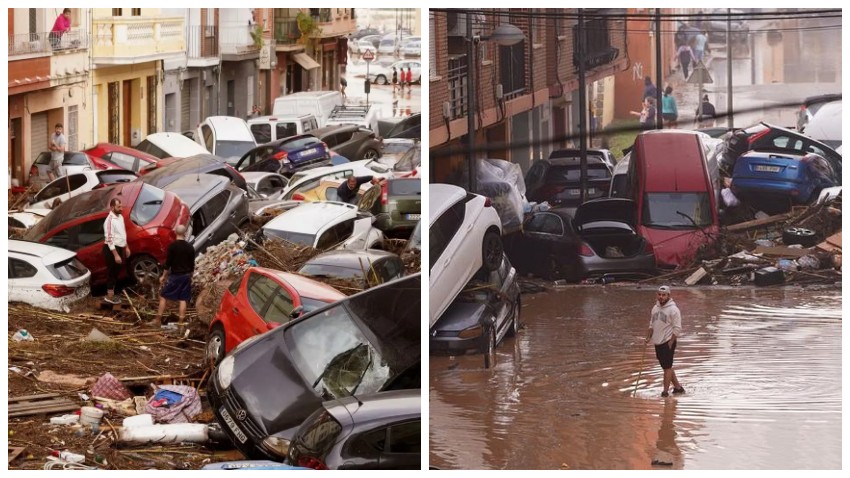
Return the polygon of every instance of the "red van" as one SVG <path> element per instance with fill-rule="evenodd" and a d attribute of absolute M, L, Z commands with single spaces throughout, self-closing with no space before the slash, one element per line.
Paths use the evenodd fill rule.
<path fill-rule="evenodd" d="M 719 221 L 715 185 L 711 178 L 707 164 L 705 147 L 699 133 L 681 130 L 654 130 L 640 133 L 635 140 L 629 167 L 631 195 L 637 206 L 638 233 L 649 241 L 654 249 L 658 266 L 662 268 L 670 268 L 691 263 L 700 247 L 714 241 L 719 231 Z"/>

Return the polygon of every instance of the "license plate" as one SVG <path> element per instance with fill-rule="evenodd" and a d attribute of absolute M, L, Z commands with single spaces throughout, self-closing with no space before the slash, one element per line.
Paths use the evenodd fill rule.
<path fill-rule="evenodd" d="M 407 214 L 405 215 L 407 220 L 420 220 L 421 218 L 421 214 Z"/>
<path fill-rule="evenodd" d="M 247 436 L 239 428 L 235 422 L 231 417 L 225 408 L 222 406 L 219 411 L 221 415 L 225 422 L 241 443 L 245 443 L 247 440 Z"/>
<path fill-rule="evenodd" d="M 568 193 L 571 196 L 580 196 L 580 190 L 578 189 L 570 189 Z"/>
<path fill-rule="evenodd" d="M 303 157 L 305 156 L 309 156 L 314 154 L 318 151 L 317 150 L 316 148 L 311 148 L 302 151 L 299 156 Z"/>
<path fill-rule="evenodd" d="M 780 172 L 781 168 L 777 166 L 756 165 L 754 169 L 755 171 L 760 172 L 769 172 L 776 173 Z"/>

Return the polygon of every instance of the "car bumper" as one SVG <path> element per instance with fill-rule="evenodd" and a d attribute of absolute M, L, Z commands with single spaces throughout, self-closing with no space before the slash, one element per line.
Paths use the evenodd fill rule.
<path fill-rule="evenodd" d="M 621 275 L 625 276 L 631 274 L 641 275 L 648 274 L 653 274 L 656 270 L 656 259 L 654 254 L 642 254 L 634 257 L 610 259 L 597 256 L 591 257 L 581 257 L 581 266 L 584 277 L 604 275 Z"/>
<path fill-rule="evenodd" d="M 465 339 L 454 336 L 455 337 L 447 336 L 429 337 L 429 353 L 432 355 L 460 355 L 480 353 L 483 349 L 486 336 L 482 336 Z"/>
<path fill-rule="evenodd" d="M 243 424 L 247 422 L 236 420 L 237 414 L 237 408 L 245 409 L 231 390 L 221 390 L 217 380 L 216 370 L 214 370 L 207 389 L 207 396 L 217 420 L 235 447 L 247 457 L 253 459 L 264 459 L 280 461 L 280 457 L 271 455 L 263 449 L 258 439 L 258 430 L 251 430 Z M 238 437 L 232 426 L 240 430 L 247 438 L 244 442 Z M 226 419 L 223 413 L 225 410 L 230 420 Z"/>

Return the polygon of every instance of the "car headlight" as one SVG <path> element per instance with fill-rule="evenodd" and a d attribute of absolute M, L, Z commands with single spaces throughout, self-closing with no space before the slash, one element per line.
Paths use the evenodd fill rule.
<path fill-rule="evenodd" d="M 262 444 L 263 448 L 271 453 L 284 458 L 288 457 L 288 452 L 290 445 L 290 441 L 285 439 L 273 436 L 270 436 L 263 440 Z"/>
<path fill-rule="evenodd" d="M 220 363 L 217 370 L 219 383 L 221 384 L 222 389 L 227 389 L 231 384 L 233 376 L 233 371 L 235 363 L 235 360 L 232 355 L 227 355 Z"/>

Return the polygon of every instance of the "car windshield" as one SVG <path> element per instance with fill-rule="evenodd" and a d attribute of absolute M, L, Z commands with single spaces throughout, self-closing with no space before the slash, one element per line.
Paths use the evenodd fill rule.
<path fill-rule="evenodd" d="M 311 146 L 317 146 L 321 143 L 317 138 L 311 137 L 305 137 L 285 142 L 281 144 L 281 148 L 288 152 L 290 152 L 305 148 Z"/>
<path fill-rule="evenodd" d="M 316 237 L 314 234 L 300 233 L 282 230 L 277 230 L 268 228 L 264 228 L 263 231 L 266 236 L 268 236 L 279 239 L 298 245 L 313 246 Z"/>
<path fill-rule="evenodd" d="M 293 357 L 293 361 L 309 385 L 322 396 L 336 399 L 353 395 L 357 393 L 375 393 L 393 376 L 390 366 L 377 348 L 369 341 L 344 305 L 340 305 L 327 310 L 318 317 L 295 324 L 287 330 L 284 339 Z"/>
<path fill-rule="evenodd" d="M 130 213 L 130 219 L 136 224 L 143 227 L 156 217 L 162 208 L 165 197 L 165 191 L 145 183 L 142 188 L 138 197 Z"/>
<path fill-rule="evenodd" d="M 642 222 L 644 226 L 657 228 L 672 229 L 695 229 L 711 225 L 712 221 L 711 204 L 708 193 L 646 193 L 644 202 Z"/>
<path fill-rule="evenodd" d="M 403 154 L 409 151 L 413 146 L 408 142 L 385 141 L 384 144 L 383 154 Z M 394 126 L 390 132 L 396 131 Z"/>
<path fill-rule="evenodd" d="M 108 203 L 115 190 L 112 186 L 108 188 L 96 189 L 86 194 L 74 197 L 62 203 L 43 219 L 37 222 L 25 235 L 24 240 L 39 242 L 42 237 L 62 224 L 78 218 L 100 213 L 106 214 L 109 208 Z"/>
<path fill-rule="evenodd" d="M 417 146 L 414 146 L 407 151 L 396 163 L 393 167 L 394 170 L 398 172 L 407 172 L 412 171 L 421 164 L 421 148 Z"/>
<path fill-rule="evenodd" d="M 350 268 L 333 265 L 315 264 L 305 264 L 299 272 L 299 273 L 310 276 L 319 277 L 327 277 L 343 279 L 357 279 L 363 276 L 363 271 L 358 268 Z"/>
<path fill-rule="evenodd" d="M 224 158 L 236 158 L 237 161 L 247 152 L 256 147 L 256 146 L 253 142 L 245 141 L 222 141 L 216 141 L 216 156 Z"/>
<path fill-rule="evenodd" d="M 301 297 L 301 304 L 304 308 L 303 312 L 306 313 L 320 308 L 328 305 L 328 302 L 323 301 L 302 296 Z"/>
<path fill-rule="evenodd" d="M 581 173 L 580 166 L 557 166 L 553 165 L 547 170 L 545 183 L 579 182 Z M 587 164 L 587 175 L 588 179 L 609 179 L 611 176 L 610 170 L 603 164 Z"/>
<path fill-rule="evenodd" d="M 72 280 L 83 276 L 89 271 L 76 257 L 46 267 L 58 280 Z"/>

